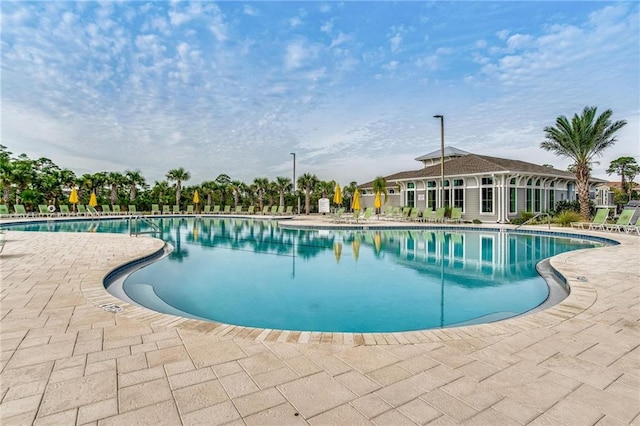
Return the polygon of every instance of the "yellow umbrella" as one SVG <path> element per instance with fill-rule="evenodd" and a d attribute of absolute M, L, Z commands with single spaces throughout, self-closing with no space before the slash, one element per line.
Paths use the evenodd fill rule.
<path fill-rule="evenodd" d="M 380 209 L 382 205 L 381 199 L 381 195 L 379 191 L 377 191 L 376 194 L 374 202 L 374 206 L 377 211 L 380 211 L 377 209 Z"/>
<path fill-rule="evenodd" d="M 352 244 L 353 256 L 356 261 L 358 260 L 359 256 L 360 244 L 360 240 L 357 238 L 353 240 Z"/>
<path fill-rule="evenodd" d="M 336 242 L 334 244 L 334 253 L 336 260 L 336 262 L 339 262 L 340 260 L 341 255 L 342 251 L 342 243 Z"/>
<path fill-rule="evenodd" d="M 335 188 L 335 190 L 333 200 L 336 205 L 341 205 L 343 200 L 341 192 L 341 189 L 339 184 L 337 184 Z"/>
<path fill-rule="evenodd" d="M 97 204 L 97 199 L 95 193 L 96 192 L 92 192 L 90 198 L 89 205 L 93 207 L 96 207 L 98 203 Z"/>
<path fill-rule="evenodd" d="M 354 193 L 352 204 L 352 210 L 359 210 L 361 209 L 360 202 L 360 195 L 358 190 L 357 189 Z"/>
<path fill-rule="evenodd" d="M 198 204 L 200 200 L 199 199 L 199 195 L 197 189 L 194 193 L 193 199 L 193 203 L 196 204 Z"/>
<path fill-rule="evenodd" d="M 74 212 L 75 210 L 75 206 L 79 201 L 77 191 L 75 188 L 73 188 L 69 197 L 69 202 L 73 204 L 74 206 Z"/>

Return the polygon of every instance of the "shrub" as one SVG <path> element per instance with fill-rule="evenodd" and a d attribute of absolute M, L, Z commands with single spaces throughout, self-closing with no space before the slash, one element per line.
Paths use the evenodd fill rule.
<path fill-rule="evenodd" d="M 564 227 L 568 227 L 573 222 L 580 222 L 581 218 L 580 214 L 574 211 L 570 210 L 566 210 L 558 214 L 555 218 L 555 223 L 556 223 Z"/>

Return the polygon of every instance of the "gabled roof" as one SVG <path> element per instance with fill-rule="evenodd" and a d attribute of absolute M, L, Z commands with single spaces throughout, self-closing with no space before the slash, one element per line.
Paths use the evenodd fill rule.
<path fill-rule="evenodd" d="M 467 153 L 468 154 L 457 157 L 445 162 L 445 176 L 459 176 L 479 174 L 498 173 L 518 173 L 542 176 L 557 177 L 565 178 L 571 180 L 575 180 L 575 175 L 570 172 L 556 169 L 552 167 L 538 165 L 522 161 Z M 432 178 L 439 178 L 441 175 L 440 163 L 417 170 L 400 172 L 384 177 L 387 182 L 391 181 Z M 359 185 L 359 187 L 368 188 L 372 186 L 373 181 Z M 599 181 L 599 179 L 591 179 L 594 181 Z"/>

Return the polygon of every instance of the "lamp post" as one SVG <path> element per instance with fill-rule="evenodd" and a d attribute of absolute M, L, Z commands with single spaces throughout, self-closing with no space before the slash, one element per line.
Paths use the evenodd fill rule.
<path fill-rule="evenodd" d="M 294 194 L 296 194 L 296 153 L 293 152 L 289 154 L 293 156 L 293 180 L 294 190 Z M 297 214 L 299 214 L 299 196 L 298 199 L 298 209 Z"/>
<path fill-rule="evenodd" d="M 444 115 L 435 115 L 432 117 L 440 119 L 441 137 L 441 183 L 442 187 L 441 192 L 441 207 L 445 207 L 445 182 L 444 178 L 445 174 L 444 169 Z"/>

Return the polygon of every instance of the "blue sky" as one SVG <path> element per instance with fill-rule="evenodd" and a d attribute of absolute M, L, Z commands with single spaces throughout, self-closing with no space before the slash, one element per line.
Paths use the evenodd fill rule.
<path fill-rule="evenodd" d="M 570 116 L 590 105 L 614 111 L 614 120 L 628 120 L 616 143 L 594 167 L 594 175 L 605 178 L 610 161 L 623 155 L 638 157 L 640 150 L 640 23 L 638 2 L 477 1 L 473 2 L 166 2 L 162 1 L 96 2 L 1 2 L 1 60 L 2 142 L 14 155 L 25 153 L 32 158 L 46 157 L 78 174 L 139 169 L 150 183 L 163 179 L 170 168 L 185 167 L 193 177 L 186 185 L 195 185 L 224 173 L 248 183 L 256 177 L 292 176 L 292 152 L 296 152 L 296 174 L 313 173 L 321 179 L 363 183 L 377 176 L 421 167 L 413 158 L 440 148 L 440 126 L 433 114 L 445 115 L 445 144 L 476 153 L 523 160 L 565 169 L 570 162 L 539 149 L 545 126 L 553 125 L 560 114 Z"/>

